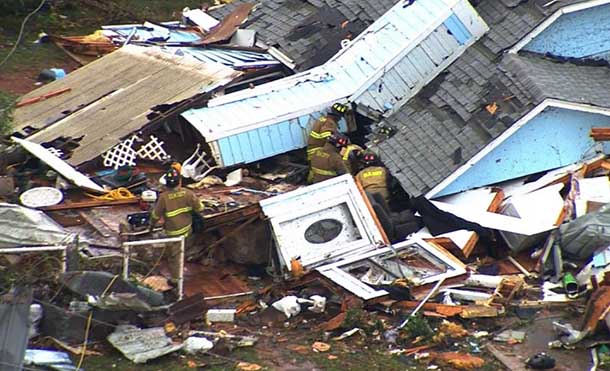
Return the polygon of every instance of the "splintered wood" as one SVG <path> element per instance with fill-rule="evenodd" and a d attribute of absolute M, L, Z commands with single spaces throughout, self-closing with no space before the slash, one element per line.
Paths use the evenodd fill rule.
<path fill-rule="evenodd" d="M 596 141 L 606 141 L 610 140 L 610 128 L 591 128 L 590 136 Z"/>

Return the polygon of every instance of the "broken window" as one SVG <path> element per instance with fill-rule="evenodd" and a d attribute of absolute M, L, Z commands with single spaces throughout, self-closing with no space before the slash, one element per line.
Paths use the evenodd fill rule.
<path fill-rule="evenodd" d="M 406 278 L 412 285 L 417 286 L 435 282 L 443 278 L 454 277 L 465 273 L 465 267 L 461 262 L 445 251 L 420 239 L 413 239 L 399 244 L 392 248 L 388 247 L 350 258 L 346 258 L 335 263 L 323 266 L 316 269 L 322 274 L 351 292 L 366 300 L 385 295 L 386 291 L 379 288 L 379 286 L 388 284 L 397 279 Z"/>

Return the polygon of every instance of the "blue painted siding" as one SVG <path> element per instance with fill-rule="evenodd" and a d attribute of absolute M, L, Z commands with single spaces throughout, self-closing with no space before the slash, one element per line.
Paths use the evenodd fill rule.
<path fill-rule="evenodd" d="M 466 47 L 484 34 L 489 29 L 467 1 L 428 0 L 416 2 L 405 9 L 399 2 L 326 63 L 311 70 L 250 89 L 212 99 L 208 107 L 190 110 L 182 114 L 202 135 L 208 143 L 219 142 L 214 148 L 221 152 L 213 154 L 215 158 L 221 158 L 223 167 L 241 163 L 249 163 L 305 146 L 307 133 L 298 135 L 298 131 L 308 126 L 312 116 L 319 116 L 335 102 L 348 100 L 355 103 L 359 112 L 377 119 L 379 114 L 388 115 L 396 111 L 445 68 L 462 54 Z M 282 136 L 269 138 L 270 132 L 260 127 L 277 127 Z M 268 147 L 263 150 L 257 148 L 237 149 L 236 145 L 248 145 L 254 147 Z M 248 136 L 244 140 L 244 133 L 253 131 L 258 134 Z M 225 139 L 233 136 L 240 138 L 232 141 Z M 231 150 L 231 154 L 224 154 L 224 150 Z"/>
<path fill-rule="evenodd" d="M 562 15 L 550 26 L 526 45 L 523 50 L 540 53 L 550 53 L 554 55 L 566 57 L 584 58 L 584 57 L 609 60 L 610 50 L 610 4 Z"/>
<path fill-rule="evenodd" d="M 610 117 L 598 114 L 588 113 L 556 108 L 548 108 L 528 122 L 481 160 L 476 163 L 456 180 L 435 196 L 441 196 L 496 183 L 568 165 L 595 154 L 595 149 L 601 149 L 606 153 L 610 153 L 610 147 L 602 148 L 601 144 L 596 144 L 589 136 L 590 128 L 595 127 L 610 127 Z"/>
<path fill-rule="evenodd" d="M 453 13 L 444 23 L 445 27 L 447 28 L 451 35 L 453 35 L 460 45 L 464 45 L 472 36 L 471 32 L 467 29 L 460 19 Z"/>
<path fill-rule="evenodd" d="M 307 138 L 312 124 L 321 114 L 303 116 L 276 124 L 259 128 L 231 136 L 223 138 L 217 141 L 220 151 L 220 157 L 222 166 L 230 166 L 245 163 L 249 163 L 257 161 L 297 149 L 305 147 L 307 143 Z M 347 131 L 347 122 L 342 118 L 339 123 L 339 129 L 344 132 Z"/>

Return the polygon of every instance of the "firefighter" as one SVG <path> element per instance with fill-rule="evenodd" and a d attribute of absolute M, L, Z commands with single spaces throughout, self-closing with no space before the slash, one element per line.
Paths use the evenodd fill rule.
<path fill-rule="evenodd" d="M 340 153 L 344 162 L 345 163 L 349 173 L 354 175 L 358 172 L 360 165 L 360 153 L 364 149 L 358 145 L 352 143 L 348 143 L 345 147 L 341 148 Z"/>
<path fill-rule="evenodd" d="M 314 123 L 308 139 L 307 148 L 307 161 L 311 160 L 312 155 L 315 150 L 322 147 L 326 144 L 327 138 L 331 136 L 332 133 L 338 131 L 338 122 L 347 110 L 348 106 L 338 103 L 332 104 L 331 110 L 327 115 L 322 117 L 315 122 Z"/>
<path fill-rule="evenodd" d="M 190 190 L 180 186 L 181 180 L 180 174 L 176 168 L 172 166 L 165 175 L 165 179 L 167 190 L 160 194 L 151 215 L 151 230 L 162 217 L 164 220 L 164 229 L 167 236 L 173 237 L 184 236 L 186 240 L 185 245 L 187 248 L 192 242 L 192 234 L 193 212 L 199 212 L 203 211 L 203 205 L 196 195 Z M 170 248 L 168 261 L 172 280 L 176 283 L 179 277 L 179 246 L 174 246 Z"/>
<path fill-rule="evenodd" d="M 389 175 L 387 170 L 381 163 L 377 155 L 373 152 L 369 150 L 365 150 L 360 153 L 360 160 L 364 167 L 356 176 L 356 178 L 362 186 L 365 191 L 371 194 L 378 193 L 382 196 L 387 205 L 389 201 L 388 179 Z"/>
<path fill-rule="evenodd" d="M 327 138 L 327 142 L 321 147 L 317 148 L 312 153 L 310 164 L 310 170 L 308 178 L 308 183 L 317 183 L 349 172 L 340 154 L 340 148 L 346 146 L 349 140 L 346 136 L 335 131 L 332 135 Z"/>

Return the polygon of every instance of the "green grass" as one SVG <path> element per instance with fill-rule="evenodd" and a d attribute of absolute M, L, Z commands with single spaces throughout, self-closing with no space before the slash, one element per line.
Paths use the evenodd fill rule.
<path fill-rule="evenodd" d="M 57 35 L 86 35 L 92 33 L 103 25 L 125 23 L 138 23 L 148 20 L 157 22 L 181 19 L 181 12 L 184 7 L 196 8 L 206 1 L 198 0 L 178 0 L 174 1 L 162 0 L 100 0 L 80 3 L 77 1 L 58 1 L 56 6 L 39 12 L 30 18 L 25 27 L 23 38 L 16 51 L 5 65 L 0 67 L 0 72 L 16 73 L 23 71 L 39 70 L 59 65 L 68 58 L 61 50 L 50 44 L 42 45 L 32 44 L 41 32 Z M 1 13 L 0 18 L 0 62 L 5 57 L 16 41 L 25 13 L 16 15 Z"/>
<path fill-rule="evenodd" d="M 88 371 L 106 371 L 110 370 L 123 371 L 169 371 L 194 370 L 187 365 L 189 360 L 194 362 L 198 365 L 206 365 L 205 370 L 216 371 L 235 369 L 236 361 L 254 363 L 260 364 L 255 348 L 240 348 L 223 358 L 206 355 L 191 356 L 178 352 L 150 361 L 145 364 L 136 364 L 125 358 L 117 351 L 113 349 L 105 352 L 103 356 L 92 356 L 86 357 L 81 367 Z M 78 357 L 73 356 L 74 363 L 78 363 Z M 235 360 L 230 362 L 229 358 Z"/>
<path fill-rule="evenodd" d="M 30 72 L 34 70 L 37 72 L 45 68 L 51 68 L 61 66 L 65 61 L 67 57 L 60 49 L 51 44 L 34 44 L 27 42 L 18 48 L 4 65 L 0 68 L 0 72 L 5 73 L 9 73 Z M 9 51 L 8 49 L 0 49 L 0 60 L 3 60 Z"/>

